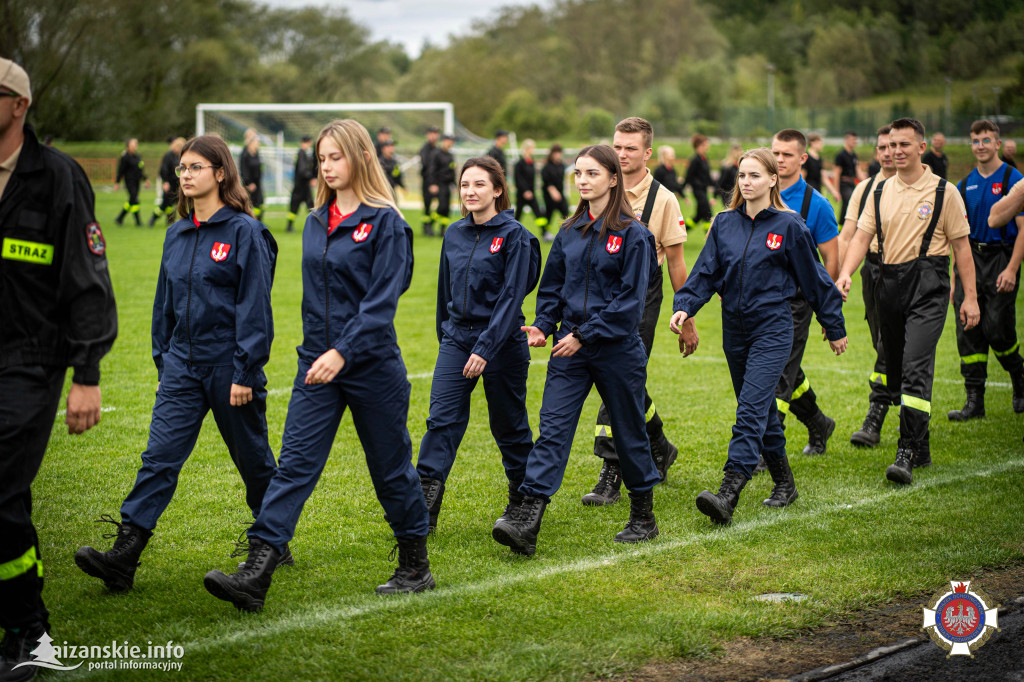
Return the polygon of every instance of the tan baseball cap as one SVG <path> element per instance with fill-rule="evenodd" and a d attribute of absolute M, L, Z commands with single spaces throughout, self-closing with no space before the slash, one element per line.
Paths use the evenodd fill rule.
<path fill-rule="evenodd" d="M 0 58 L 0 86 L 29 99 L 30 104 L 32 99 L 31 92 L 30 80 L 27 73 L 20 65 L 6 58 Z"/>

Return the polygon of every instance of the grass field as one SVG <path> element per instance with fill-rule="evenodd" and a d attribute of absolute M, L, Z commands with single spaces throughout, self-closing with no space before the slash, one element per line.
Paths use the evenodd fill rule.
<path fill-rule="evenodd" d="M 70 437 L 58 422 L 34 491 L 55 641 L 78 645 L 176 643 L 186 650 L 177 679 L 572 680 L 623 674 L 655 660 L 714 656 L 722 643 L 737 637 L 791 637 L 899 597 L 929 592 L 980 567 L 1000 566 L 1024 559 L 1024 445 L 1024 416 L 1011 412 L 1009 379 L 993 360 L 986 419 L 955 426 L 944 417 L 963 400 L 951 315 L 939 346 L 933 404 L 933 467 L 916 471 L 914 486 L 899 490 L 883 479 L 894 454 L 898 419 L 890 413 L 880 448 L 859 451 L 847 443 L 867 409 L 867 379 L 872 357 L 859 294 L 846 306 L 850 351 L 835 359 L 824 343 L 811 342 L 803 365 L 826 410 L 839 423 L 826 456 L 801 456 L 807 432 L 796 422 L 787 430 L 800 499 L 784 511 L 761 506 L 772 485 L 765 475 L 747 485 L 731 528 L 716 528 L 694 508 L 694 497 L 719 483 L 735 407 L 723 353 L 716 301 L 696 318 L 702 342 L 696 355 L 681 360 L 667 326 L 672 297 L 667 296 L 649 372 L 649 387 L 681 456 L 654 500 L 662 535 L 651 543 L 627 548 L 611 541 L 628 516 L 628 502 L 597 510 L 579 505 L 601 468 L 591 452 L 596 393 L 585 408 L 562 489 L 548 509 L 535 558 L 518 558 L 490 538 L 490 528 L 504 506 L 505 484 L 498 453 L 489 434 L 482 391 L 473 396 L 474 415 L 448 486 L 438 531 L 428 542 L 437 591 L 414 597 L 380 598 L 372 590 L 394 570 L 386 556 L 394 544 L 372 489 L 351 419 L 345 417 L 323 477 L 305 509 L 292 546 L 297 565 L 278 570 L 262 614 L 244 614 L 205 593 L 201 578 L 210 568 L 232 568 L 231 543 L 248 522 L 241 482 L 210 419 L 145 554 L 132 593 L 112 595 L 76 568 L 71 557 L 81 544 L 109 547 L 94 519 L 117 510 L 132 484 L 146 441 L 156 382 L 148 331 L 163 231 L 113 225 L 123 196 L 98 189 L 98 215 L 106 235 L 120 318 L 120 337 L 103 364 L 104 421 L 82 437 Z M 436 344 L 433 319 L 439 239 L 417 239 L 414 283 L 399 305 L 398 334 L 413 390 L 408 422 L 415 449 L 424 430 Z M 276 336 L 268 371 L 270 444 L 279 449 L 300 335 L 300 233 L 284 233 L 282 212 L 267 218 L 281 246 L 274 292 Z M 533 350 L 528 406 L 535 431 L 549 348 Z M 72 673 L 49 673 L 47 679 L 138 678 L 140 672 L 89 671 L 87 665 Z M 811 596 L 802 603 L 768 604 L 750 601 L 758 593 L 791 591 Z M 692 265 L 703 240 L 692 233 L 686 260 Z M 1024 296 L 1018 299 L 1018 330 L 1024 317 Z M 142 194 L 145 211 L 153 204 L 150 192 Z M 407 216 L 418 232 L 419 214 Z M 533 297 L 524 306 L 532 318 Z"/>

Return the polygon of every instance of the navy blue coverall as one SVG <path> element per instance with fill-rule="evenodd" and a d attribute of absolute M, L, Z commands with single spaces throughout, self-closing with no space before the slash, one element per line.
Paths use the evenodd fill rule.
<path fill-rule="evenodd" d="M 206 414 L 210 410 L 246 487 L 246 500 L 255 518 L 276 465 L 268 442 L 264 364 L 268 361 L 273 337 L 271 289 L 278 246 L 267 228 L 250 216 L 222 206 L 208 221 L 197 226 L 192 219 L 180 219 L 167 230 L 153 310 L 152 345 L 159 382 L 147 446 L 135 484 L 120 508 L 123 522 L 152 530 L 173 496 L 181 469 L 194 447 Z M 230 406 L 231 384 L 252 387 L 252 401 L 242 406 Z"/>
<path fill-rule="evenodd" d="M 302 283 L 303 342 L 297 349 L 299 362 L 285 425 L 278 469 L 264 497 L 262 510 L 247 535 L 263 540 L 280 552 L 292 538 L 303 507 L 323 471 L 345 409 L 350 408 L 377 496 L 397 537 L 420 537 L 428 534 L 428 514 L 418 476 L 412 464 L 411 442 L 407 426 L 410 388 L 393 324 L 399 297 L 410 286 L 413 264 L 412 231 L 395 209 L 361 205 L 329 234 L 327 217 L 334 197 L 309 215 L 303 232 Z M 304 384 L 307 372 L 318 357 L 333 348 L 345 359 L 345 366 L 329 384 Z"/>
<path fill-rule="evenodd" d="M 741 206 L 717 215 L 686 283 L 674 296 L 674 311 L 684 311 L 692 318 L 716 292 L 722 297 L 723 345 L 738 403 L 725 469 L 733 469 L 750 478 L 761 454 L 769 461 L 785 456 L 785 436 L 778 418 L 774 392 L 790 354 L 793 338 L 793 326 L 790 302 L 800 286 L 832 342 L 846 337 L 841 296 L 818 258 L 812 237 L 797 213 L 769 207 L 763 210 L 752 221 Z"/>
<path fill-rule="evenodd" d="M 526 476 L 519 492 L 548 500 L 560 487 L 583 405 L 591 389 L 595 385 L 610 414 L 614 445 L 619 456 L 623 479 L 629 492 L 647 492 L 660 482 L 647 435 L 644 412 L 647 354 L 638 330 L 651 273 L 658 267 L 654 236 L 635 219 L 626 228 L 601 234 L 601 218 L 584 231 L 590 220 L 580 219 L 573 225 L 559 230 L 548 256 L 537 297 L 537 315 L 533 324 L 547 336 L 554 334 L 554 343 L 575 332 L 583 346 L 570 357 L 550 357 L 539 419 L 541 432 L 527 461 Z"/>
<path fill-rule="evenodd" d="M 527 380 L 530 358 L 526 335 L 520 330 L 525 321 L 522 311 L 523 299 L 537 283 L 541 260 L 539 240 L 513 218 L 513 210 L 504 210 L 482 225 L 475 225 L 471 215 L 456 222 L 445 232 L 441 253 L 437 300 L 437 334 L 440 345 L 431 388 L 430 413 L 420 447 L 417 468 L 420 477 L 447 481 L 470 417 L 470 397 L 479 379 L 463 377 L 463 370 L 472 353 L 488 362 L 482 374 L 492 434 L 501 453 L 506 475 L 516 488 L 523 481 L 527 458 L 534 443 L 526 408 Z"/>

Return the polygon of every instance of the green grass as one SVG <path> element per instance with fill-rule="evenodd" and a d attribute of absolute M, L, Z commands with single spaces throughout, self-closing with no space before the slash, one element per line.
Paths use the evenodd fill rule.
<path fill-rule="evenodd" d="M 163 231 L 113 226 L 123 194 L 98 191 L 98 214 L 107 238 L 120 315 L 119 340 L 103 364 L 104 421 L 82 437 L 70 437 L 58 422 L 34 489 L 35 519 L 40 531 L 55 640 L 79 645 L 172 640 L 186 648 L 180 679 L 585 679 L 625 673 L 653 661 L 713 655 L 735 637 L 794 636 L 876 604 L 929 591 L 981 567 L 1019 561 L 1023 558 L 1024 416 L 1011 413 L 1009 380 L 993 361 L 986 419 L 953 426 L 943 415 L 963 403 L 951 315 L 939 346 L 933 405 L 933 467 L 916 472 L 914 487 L 897 490 L 883 479 L 895 449 L 897 418 L 891 412 L 879 449 L 857 450 L 847 442 L 865 414 L 871 353 L 859 295 L 846 306 L 851 349 L 838 359 L 821 343 L 811 342 L 803 364 L 826 410 L 839 423 L 826 456 L 791 458 L 801 498 L 788 510 L 771 510 L 760 505 L 772 485 L 764 475 L 747 485 L 731 528 L 717 529 L 693 507 L 696 494 L 719 483 L 736 406 L 721 349 L 720 321 L 714 300 L 696 319 L 702 342 L 696 356 L 681 360 L 666 329 L 672 299 L 667 297 L 649 372 L 649 386 L 681 457 L 655 496 L 661 537 L 640 547 L 622 547 L 611 541 L 628 516 L 627 503 L 595 509 L 580 506 L 600 467 L 591 453 L 596 394 L 587 402 L 561 491 L 548 509 L 535 558 L 520 559 L 490 539 L 490 527 L 504 505 L 505 484 L 499 456 L 489 433 L 482 390 L 474 394 L 472 420 L 448 487 L 438 532 L 428 542 L 437 591 L 409 598 L 377 598 L 372 588 L 390 575 L 392 539 L 374 495 L 351 420 L 345 417 L 324 475 L 303 512 L 292 547 L 297 565 L 278 570 L 262 614 L 242 614 L 204 592 L 201 579 L 207 570 L 234 566 L 228 555 L 248 516 L 240 480 L 210 419 L 145 554 L 132 592 L 113 596 L 75 567 L 71 556 L 80 545 L 109 546 L 93 518 L 116 511 L 132 485 L 146 439 L 156 382 L 148 331 Z M 408 425 L 416 448 L 424 430 L 436 344 L 433 307 L 439 240 L 418 238 L 413 286 L 400 303 L 398 335 L 413 386 Z M 270 444 L 279 449 L 300 335 L 300 234 L 283 232 L 283 213 L 267 218 L 281 246 L 273 299 L 277 335 L 268 369 Z M 536 430 L 548 348 L 534 349 L 527 406 Z M 812 597 L 800 604 L 762 604 L 749 600 L 758 593 L 796 590 Z M 84 668 L 61 679 L 138 677 L 139 672 L 89 673 Z M 795 422 L 787 431 L 792 454 L 806 443 L 806 431 Z M 692 265 L 703 240 L 692 233 L 686 260 Z M 419 214 L 407 215 L 418 233 Z"/>

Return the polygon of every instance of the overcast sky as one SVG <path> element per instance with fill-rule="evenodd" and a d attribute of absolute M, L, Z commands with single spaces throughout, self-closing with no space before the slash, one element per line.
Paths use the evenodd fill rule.
<path fill-rule="evenodd" d="M 499 8 L 512 5 L 533 5 L 550 6 L 553 0 L 320 0 L 259 0 L 273 6 L 283 7 L 322 6 L 326 5 L 344 7 L 355 21 L 370 28 L 374 38 L 403 44 L 409 56 L 418 57 L 425 40 L 440 46 L 446 44 L 449 34 L 463 35 L 469 31 L 474 20 L 493 18 Z"/>

